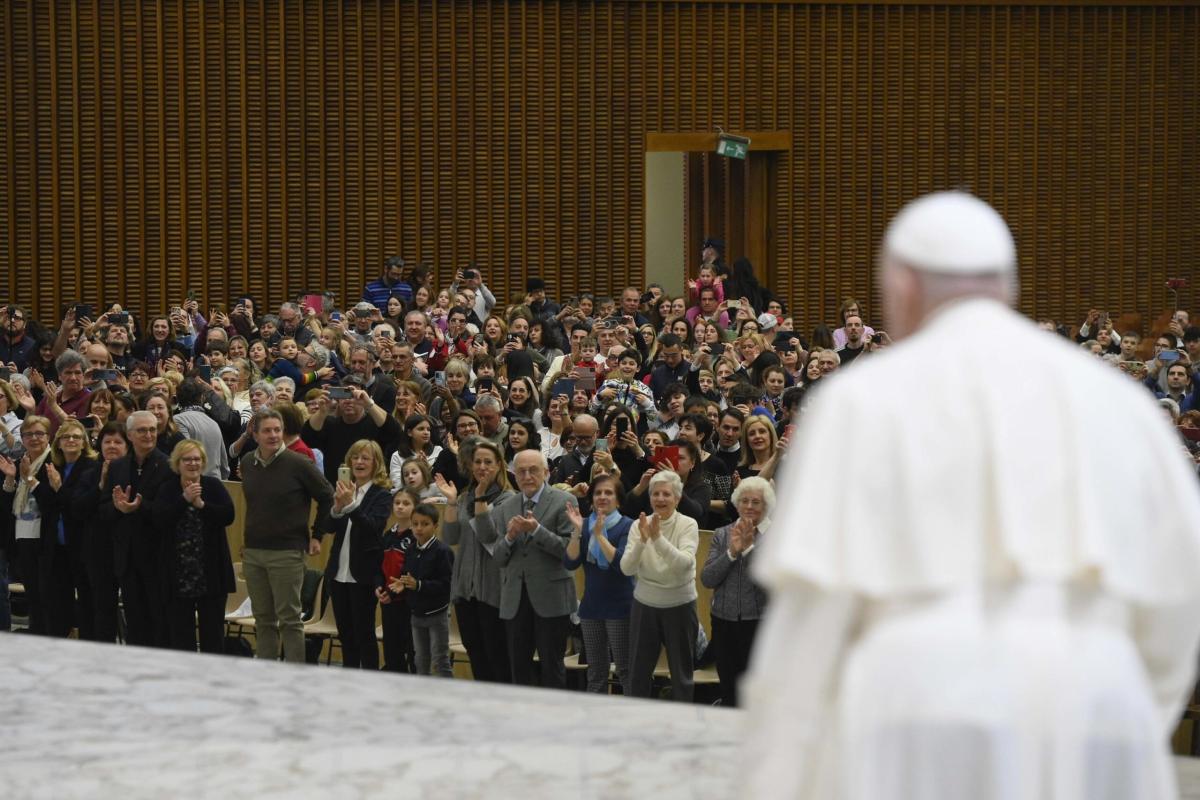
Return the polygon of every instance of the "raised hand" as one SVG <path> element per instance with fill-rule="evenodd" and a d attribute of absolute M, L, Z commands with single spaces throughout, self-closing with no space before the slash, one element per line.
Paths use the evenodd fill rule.
<path fill-rule="evenodd" d="M 335 489 L 334 505 L 335 509 L 340 511 L 350 504 L 353 500 L 355 493 L 354 485 L 350 483 L 338 480 Z"/>
<path fill-rule="evenodd" d="M 130 499 L 131 492 L 122 487 L 118 486 L 113 488 L 113 502 L 118 511 L 126 514 L 135 512 L 139 509 L 143 498 L 139 493 L 135 498 Z"/>
<path fill-rule="evenodd" d="M 0 472 L 8 479 L 15 479 L 17 472 L 17 465 L 9 458 L 5 456 L 0 456 Z"/>
<path fill-rule="evenodd" d="M 572 525 L 576 530 L 577 534 L 582 531 L 583 523 L 583 518 L 577 506 L 572 504 L 568 504 L 565 512 Z"/>
<path fill-rule="evenodd" d="M 435 484 L 439 490 L 447 499 L 447 503 L 452 505 L 457 502 L 458 494 L 457 487 L 451 482 L 447 480 L 441 473 L 437 473 L 434 477 Z"/>
<path fill-rule="evenodd" d="M 200 482 L 196 481 L 188 484 L 183 490 L 183 496 L 186 501 L 198 509 L 203 507 L 203 502 L 201 498 L 202 491 Z"/>
<path fill-rule="evenodd" d="M 56 492 L 60 490 L 62 485 L 62 477 L 60 473 L 53 463 L 47 461 L 46 466 L 47 478 L 53 490 Z"/>

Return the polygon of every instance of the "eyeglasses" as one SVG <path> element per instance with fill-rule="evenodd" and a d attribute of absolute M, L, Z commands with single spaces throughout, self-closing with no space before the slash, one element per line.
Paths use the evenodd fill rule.
<path fill-rule="evenodd" d="M 79 441 L 83 440 L 83 436 L 79 434 L 61 434 L 58 438 L 63 441 L 68 440 L 72 440 Z"/>
<path fill-rule="evenodd" d="M 189 457 L 182 457 L 180 460 L 181 463 L 203 463 L 203 458 L 199 456 L 191 456 Z"/>
<path fill-rule="evenodd" d="M 157 434 L 157 427 L 139 427 L 133 429 L 132 433 L 145 435 L 150 434 Z"/>
<path fill-rule="evenodd" d="M 31 439 L 36 438 L 44 438 L 48 437 L 48 433 L 44 431 L 32 430 L 34 431 L 22 431 L 21 436 L 23 438 L 27 438 Z"/>

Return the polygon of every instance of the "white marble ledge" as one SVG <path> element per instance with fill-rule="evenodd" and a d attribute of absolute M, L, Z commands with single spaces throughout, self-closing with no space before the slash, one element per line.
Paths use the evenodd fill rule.
<path fill-rule="evenodd" d="M 367 674 L 335 668 L 291 665 L 0 634 L 0 726 L 5 734 L 0 753 L 0 798 L 329 797 L 568 798 L 715 798 L 732 796 L 739 713 L 724 709 L 388 674 Z"/>
<path fill-rule="evenodd" d="M 735 798 L 739 712 L 725 709 L 385 674 L 366 674 L 335 668 L 300 666 L 0 634 L 0 798 L 291 798 L 426 797 L 536 800 L 540 798 Z M 1176 759 L 1182 800 L 1200 800 L 1200 759 Z"/>

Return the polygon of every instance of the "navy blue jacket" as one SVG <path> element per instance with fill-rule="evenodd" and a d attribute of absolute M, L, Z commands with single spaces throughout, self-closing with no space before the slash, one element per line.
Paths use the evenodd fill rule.
<path fill-rule="evenodd" d="M 418 588 L 405 590 L 411 612 L 414 617 L 431 616 L 446 611 L 450 600 L 450 589 L 454 557 L 450 547 L 440 539 L 435 537 L 423 549 L 414 541 L 406 556 L 404 573 L 417 578 Z"/>
<path fill-rule="evenodd" d="M 620 564 L 628 539 L 633 520 L 624 515 L 606 535 L 616 550 L 614 557 L 606 569 L 587 560 L 591 534 L 590 526 L 585 523 L 581 535 L 579 558 L 573 560 L 564 556 L 564 566 L 571 571 L 583 565 L 585 581 L 584 593 L 578 612 L 580 619 L 627 619 L 630 613 L 635 580 L 621 571 Z"/>

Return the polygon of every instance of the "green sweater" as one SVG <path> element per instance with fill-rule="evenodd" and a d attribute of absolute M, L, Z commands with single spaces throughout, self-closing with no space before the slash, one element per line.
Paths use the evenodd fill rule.
<path fill-rule="evenodd" d="M 240 462 L 246 506 L 244 533 L 244 547 L 272 550 L 307 550 L 310 533 L 311 502 L 317 502 L 317 522 L 326 518 L 333 502 L 333 490 L 311 460 L 284 447 L 268 465 L 260 463 L 257 451 L 246 454 Z M 314 524 L 311 535 L 319 538 L 320 534 Z"/>

